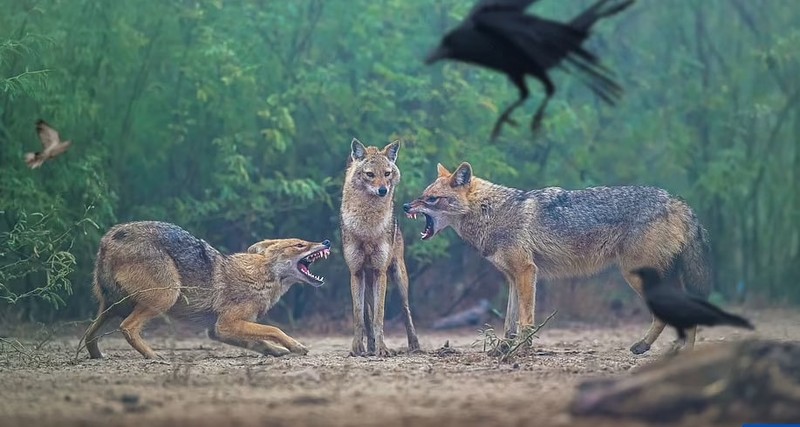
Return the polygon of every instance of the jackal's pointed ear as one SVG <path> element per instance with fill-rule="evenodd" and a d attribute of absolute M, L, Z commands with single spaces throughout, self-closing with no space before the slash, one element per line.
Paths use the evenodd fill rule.
<path fill-rule="evenodd" d="M 467 162 L 462 162 L 452 175 L 450 183 L 452 187 L 455 187 L 467 185 L 470 183 L 472 176 L 472 169 L 471 165 Z"/>
<path fill-rule="evenodd" d="M 438 177 L 448 177 L 452 174 L 451 173 L 447 168 L 440 163 L 437 163 L 437 169 Z"/>
<path fill-rule="evenodd" d="M 383 152 L 392 163 L 395 163 L 397 158 L 400 146 L 400 140 L 396 140 L 384 147 Z"/>
<path fill-rule="evenodd" d="M 353 160 L 360 160 L 364 158 L 366 153 L 366 148 L 357 138 L 353 138 L 351 145 L 351 156 Z"/>
<path fill-rule="evenodd" d="M 258 254 L 263 254 L 266 252 L 267 248 L 279 242 L 281 240 L 270 239 L 266 239 L 268 240 L 263 240 L 252 245 L 247 249 L 247 253 Z"/>

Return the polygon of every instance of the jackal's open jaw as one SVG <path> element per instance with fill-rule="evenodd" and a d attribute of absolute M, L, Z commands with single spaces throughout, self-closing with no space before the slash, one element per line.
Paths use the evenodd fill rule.
<path fill-rule="evenodd" d="M 320 247 L 303 256 L 297 263 L 297 268 L 307 283 L 317 287 L 321 286 L 324 282 L 324 277 L 318 276 L 310 272 L 309 268 L 312 263 L 319 259 L 326 259 L 330 254 L 329 246 L 320 245 Z"/>
<path fill-rule="evenodd" d="M 432 237 L 436 234 L 435 226 L 435 222 L 432 216 L 421 212 L 419 214 L 423 215 L 426 221 L 425 228 L 420 234 L 422 240 L 426 240 Z M 411 219 L 417 219 L 418 213 L 415 212 L 411 213 L 407 213 L 406 216 Z"/>
<path fill-rule="evenodd" d="M 429 196 L 426 200 L 418 199 L 403 205 L 403 209 L 405 212 L 407 217 L 411 219 L 417 219 L 418 215 L 422 215 L 425 220 L 425 228 L 420 234 L 423 241 L 431 238 L 439 231 L 447 226 L 447 221 L 442 221 L 441 217 L 437 218 L 427 212 L 435 213 L 434 212 L 429 205 L 439 202 L 438 197 Z"/>

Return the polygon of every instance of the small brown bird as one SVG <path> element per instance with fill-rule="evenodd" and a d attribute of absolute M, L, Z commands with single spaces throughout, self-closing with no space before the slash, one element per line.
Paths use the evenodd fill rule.
<path fill-rule="evenodd" d="M 43 150 L 35 153 L 30 152 L 25 154 L 25 161 L 29 168 L 34 169 L 40 167 L 45 161 L 50 160 L 64 153 L 71 146 L 71 141 L 61 141 L 58 132 L 51 127 L 44 121 L 40 119 L 36 124 L 36 129 L 43 146 Z"/>

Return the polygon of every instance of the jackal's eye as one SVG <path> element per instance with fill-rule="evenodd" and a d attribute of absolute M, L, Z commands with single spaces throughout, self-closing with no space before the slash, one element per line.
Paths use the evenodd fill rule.
<path fill-rule="evenodd" d="M 376 175 L 372 172 L 366 172 L 367 177 L 372 178 L 376 177 L 374 176 Z"/>
<path fill-rule="evenodd" d="M 386 171 L 384 174 L 385 177 L 389 177 L 391 175 L 391 171 Z"/>
<path fill-rule="evenodd" d="M 302 243 L 299 243 L 294 246 L 297 248 L 302 248 L 306 245 Z"/>
<path fill-rule="evenodd" d="M 426 203 L 432 204 L 437 202 L 439 198 L 439 197 L 434 196 L 430 196 L 425 199 Z"/>

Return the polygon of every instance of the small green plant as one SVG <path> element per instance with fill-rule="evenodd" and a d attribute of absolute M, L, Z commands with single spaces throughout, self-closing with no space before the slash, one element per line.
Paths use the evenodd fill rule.
<path fill-rule="evenodd" d="M 532 328 L 526 329 L 519 335 L 509 338 L 498 336 L 491 325 L 485 324 L 484 328 L 479 330 L 479 338 L 471 345 L 483 344 L 483 351 L 493 357 L 498 357 L 501 363 L 508 361 L 516 355 L 521 348 L 532 346 L 533 338 L 539 338 L 535 335 L 556 315 L 557 310 L 554 310 L 542 323 Z"/>

